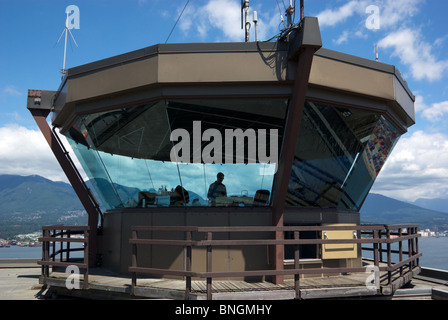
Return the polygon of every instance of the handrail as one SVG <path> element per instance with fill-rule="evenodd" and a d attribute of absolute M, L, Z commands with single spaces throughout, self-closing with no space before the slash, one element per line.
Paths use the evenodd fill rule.
<path fill-rule="evenodd" d="M 42 226 L 43 236 L 38 239 L 42 244 L 42 260 L 36 262 L 43 267 L 41 273 L 44 283 L 46 283 L 49 276 L 49 266 L 53 267 L 57 266 L 64 267 L 75 266 L 81 269 L 84 269 L 84 275 L 83 288 L 88 289 L 88 272 L 89 266 L 88 255 L 89 232 L 90 230 L 89 226 L 74 226 L 52 225 L 50 226 Z M 75 251 L 84 251 L 83 261 L 82 263 L 70 261 L 70 253 Z M 84 248 L 70 248 L 70 243 L 84 243 Z M 83 238 L 72 238 L 71 235 L 83 235 Z M 56 251 L 56 243 L 60 243 L 61 247 L 60 249 Z M 52 243 L 53 252 L 50 254 L 50 247 Z M 60 254 L 59 261 L 56 261 L 56 256 Z M 66 253 L 65 262 L 63 258 L 63 253 Z M 64 243 L 66 243 L 66 249 L 64 249 Z"/>
<path fill-rule="evenodd" d="M 137 284 L 137 273 L 182 276 L 186 278 L 186 287 L 185 292 L 186 298 L 191 291 L 191 277 L 205 278 L 207 282 L 207 299 L 212 299 L 212 278 L 225 277 L 256 276 L 294 275 L 294 283 L 296 294 L 296 298 L 300 298 L 300 288 L 299 279 L 301 274 L 315 274 L 357 272 L 366 272 L 370 266 L 353 268 L 330 268 L 326 269 L 318 268 L 303 269 L 299 268 L 299 244 L 343 244 L 350 243 L 373 245 L 373 248 L 362 248 L 374 251 L 374 264 L 378 271 L 384 271 L 388 273 L 388 284 L 392 284 L 392 271 L 400 268 L 400 277 L 406 264 L 411 271 L 418 264 L 418 260 L 421 255 L 418 251 L 418 225 L 408 224 L 410 225 L 372 225 L 350 226 L 295 226 L 273 227 L 250 226 L 238 227 L 210 227 L 188 226 L 135 226 L 131 227 L 132 236 L 129 242 L 132 246 L 132 265 L 128 269 L 132 275 L 132 295 Z M 259 246 L 262 245 L 272 246 L 277 245 L 295 245 L 294 262 L 294 268 L 285 270 L 261 270 L 218 272 L 212 272 L 212 248 L 216 246 Z M 155 268 L 141 267 L 137 266 L 137 245 L 155 245 L 182 246 L 186 252 L 184 270 L 171 270 Z M 287 231 L 294 232 L 294 239 L 264 239 L 217 240 L 213 239 L 213 233 L 227 232 L 231 233 L 244 232 L 284 232 Z M 355 239 L 299 239 L 300 231 L 322 231 L 326 230 L 347 230 L 354 231 Z M 139 231 L 178 231 L 184 233 L 184 240 L 156 239 L 143 239 L 138 237 Z M 206 272 L 193 272 L 191 269 L 192 247 L 205 247 L 207 251 L 206 256 Z M 380 266 L 382 257 L 382 245 L 387 245 L 387 266 Z M 200 240 L 193 240 L 193 232 L 205 234 L 206 239 Z M 392 263 L 391 253 L 399 253 L 399 263 Z M 391 250 L 391 243 L 400 242 L 400 251 Z M 402 250 L 402 241 L 409 241 L 409 251 Z M 373 238 L 361 238 L 362 234 L 366 234 L 367 229 Z M 403 254 L 408 254 L 408 258 L 403 261 Z M 390 232 L 396 228 L 399 232 Z M 407 230 L 404 234 L 403 229 Z"/>

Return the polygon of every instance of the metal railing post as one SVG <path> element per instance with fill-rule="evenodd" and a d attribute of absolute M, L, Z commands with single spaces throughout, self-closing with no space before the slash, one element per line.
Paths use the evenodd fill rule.
<path fill-rule="evenodd" d="M 67 242 L 66 248 L 67 246 L 66 253 L 66 261 L 69 262 L 70 260 L 70 242 Z M 68 239 L 69 238 L 71 237 L 71 233 L 69 231 L 67 234 Z"/>
<path fill-rule="evenodd" d="M 383 252 L 382 245 L 381 241 L 377 242 L 379 243 L 379 262 L 383 262 Z M 382 231 L 380 230 L 378 230 L 378 237 L 380 241 L 382 236 Z"/>
<path fill-rule="evenodd" d="M 385 226 L 386 230 L 387 246 L 387 265 L 389 269 L 391 266 L 391 250 L 390 235 L 390 231 L 389 226 Z M 392 274 L 390 270 L 388 270 L 388 284 L 391 284 L 392 282 Z"/>
<path fill-rule="evenodd" d="M 47 241 L 43 241 L 42 247 L 43 246 L 42 256 L 42 260 L 45 261 L 49 261 L 49 248 L 50 250 L 49 242 Z M 47 265 L 42 265 L 42 275 L 44 278 L 44 282 L 46 282 L 46 279 L 49 275 L 49 266 Z M 45 229 L 43 231 L 43 238 L 47 238 L 50 235 L 49 230 Z"/>
<path fill-rule="evenodd" d="M 419 252 L 418 237 L 416 237 L 415 240 L 415 253 L 418 253 Z M 418 257 L 416 260 L 416 266 L 420 266 L 420 260 Z M 418 227 L 415 227 L 414 230 L 414 234 L 417 234 L 418 232 Z"/>
<path fill-rule="evenodd" d="M 186 254 L 185 271 L 190 272 L 191 272 L 192 256 L 192 247 L 190 242 L 185 248 L 186 250 Z M 186 284 L 185 299 L 187 300 L 191 292 L 192 287 L 192 283 L 191 276 L 187 273 L 186 280 Z M 192 232 L 187 230 L 186 235 L 186 239 L 189 243 L 192 239 Z"/>
<path fill-rule="evenodd" d="M 56 251 L 56 241 L 53 241 L 52 252 L 53 250 L 52 256 L 52 260 L 55 261 Z M 56 230 L 53 230 L 53 234 L 52 237 L 55 238 L 56 238 Z M 50 236 L 51 238 L 51 233 Z"/>
<path fill-rule="evenodd" d="M 296 272 L 294 275 L 295 296 L 296 299 L 301 299 L 300 282 L 300 274 Z M 295 247 L 294 258 L 294 268 L 299 270 L 300 266 L 300 245 L 296 243 Z M 294 233 L 294 239 L 297 240 L 300 238 L 300 234 L 297 230 Z"/>
<path fill-rule="evenodd" d="M 403 247 L 402 240 L 401 240 L 399 242 L 399 261 L 401 262 L 403 259 Z M 399 238 L 401 239 L 402 236 L 402 228 L 399 228 Z M 400 276 L 404 275 L 403 274 L 403 268 L 404 267 L 400 266 Z"/>
<path fill-rule="evenodd" d="M 212 247 L 211 245 L 207 245 L 207 246 L 206 269 L 207 273 L 212 272 Z M 212 277 L 208 276 L 206 280 L 207 282 L 207 300 L 212 300 Z M 208 232 L 207 235 L 207 239 L 208 241 L 212 241 L 212 232 Z"/>
<path fill-rule="evenodd" d="M 137 244 L 133 243 L 132 246 L 132 262 L 131 260 L 132 267 L 137 267 Z M 132 275 L 131 284 L 131 295 L 134 295 L 135 293 L 134 291 L 137 284 L 137 277 L 136 272 L 132 272 L 131 275 Z M 138 239 L 138 235 L 137 230 L 132 230 L 132 239 Z"/>
<path fill-rule="evenodd" d="M 413 241 L 412 239 L 408 239 L 408 257 L 411 258 L 413 254 Z M 409 265 L 409 271 L 412 272 L 413 266 L 413 261 L 409 261 L 408 267 Z M 407 230 L 407 234 L 410 235 L 411 235 L 411 228 L 408 227 Z"/>
<path fill-rule="evenodd" d="M 379 244 L 379 231 L 377 230 L 373 230 L 373 236 L 374 240 L 378 240 L 373 243 L 374 259 L 374 265 L 377 267 L 379 267 L 378 248 Z"/>
<path fill-rule="evenodd" d="M 88 289 L 88 278 L 89 258 L 89 242 L 90 230 L 88 229 L 86 230 L 84 230 L 84 241 L 85 239 L 84 246 L 84 263 L 86 266 L 86 268 L 84 270 L 84 278 L 83 287 L 84 289 Z M 69 246 L 69 241 L 68 244 Z"/>

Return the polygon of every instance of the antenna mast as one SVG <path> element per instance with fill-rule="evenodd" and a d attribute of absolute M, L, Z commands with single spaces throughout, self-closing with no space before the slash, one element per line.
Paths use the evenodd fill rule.
<path fill-rule="evenodd" d="M 258 41 L 257 30 L 258 19 L 257 15 L 257 11 L 254 11 L 253 14 L 253 20 L 255 27 L 255 41 Z"/>
<path fill-rule="evenodd" d="M 250 28 L 249 15 L 249 0 L 241 0 L 241 29 L 243 29 L 245 24 L 245 41 L 248 42 L 249 40 L 249 32 Z M 244 14 L 244 18 L 243 20 L 243 16 Z"/>
<path fill-rule="evenodd" d="M 300 17 L 302 21 L 304 17 L 304 0 L 300 0 Z"/>
<path fill-rule="evenodd" d="M 61 39 L 65 32 L 65 42 L 64 49 L 63 68 L 62 67 L 61 72 L 64 76 L 66 73 L 66 61 L 67 49 L 68 33 L 70 33 L 70 35 L 74 42 L 77 47 L 78 47 L 74 37 L 69 28 L 69 12 L 66 12 L 66 20 L 65 27 L 60 36 L 57 42 L 57 44 L 59 43 Z"/>
<path fill-rule="evenodd" d="M 287 22 L 288 28 L 291 28 L 293 24 L 293 18 L 292 18 L 295 11 L 295 9 L 292 3 L 292 0 L 290 0 L 290 5 L 286 10 Z"/>

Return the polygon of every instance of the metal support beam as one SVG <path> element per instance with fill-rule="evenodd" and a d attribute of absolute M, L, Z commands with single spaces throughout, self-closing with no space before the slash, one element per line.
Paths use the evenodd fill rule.
<path fill-rule="evenodd" d="M 309 20 L 315 18 L 306 18 L 301 21 L 301 29 L 291 38 L 294 43 L 290 43 L 290 47 L 298 49 L 290 51 L 290 59 L 298 59 L 298 63 L 294 83 L 293 92 L 288 109 L 283 137 L 282 147 L 280 153 L 278 169 L 273 188 L 272 225 L 278 227 L 282 227 L 284 223 L 284 219 L 283 215 L 291 172 L 294 159 L 295 150 L 298 138 L 308 84 L 314 53 L 322 46 L 321 41 L 319 28 L 317 20 Z M 275 245 L 273 252 L 273 262 L 275 270 L 283 270 L 284 250 L 284 245 Z M 283 284 L 283 276 L 275 276 L 274 283 L 279 284 Z M 275 239 L 280 240 L 284 238 L 283 232 L 275 232 Z"/>
<path fill-rule="evenodd" d="M 50 108 L 46 108 L 39 100 L 39 104 L 34 107 L 29 105 L 28 108 L 56 158 L 85 209 L 88 214 L 88 224 L 90 228 L 90 233 L 88 246 L 89 250 L 89 267 L 93 267 L 97 265 L 99 255 L 98 230 L 98 217 L 102 215 L 101 211 L 92 199 L 89 191 L 69 156 L 56 134 L 49 126 L 46 119 L 50 112 Z M 36 91 L 32 90 L 33 98 L 40 98 L 36 96 Z"/>

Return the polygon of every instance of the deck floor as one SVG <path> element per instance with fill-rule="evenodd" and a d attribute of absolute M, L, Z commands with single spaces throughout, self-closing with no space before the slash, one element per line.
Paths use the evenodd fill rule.
<path fill-rule="evenodd" d="M 203 300 L 207 298 L 206 291 L 206 280 L 192 281 L 192 289 L 188 296 L 185 296 L 185 281 L 173 279 L 138 278 L 133 297 L 131 293 L 131 277 L 115 274 L 104 269 L 98 268 L 89 270 L 88 281 L 90 290 L 66 290 L 66 282 L 68 275 L 64 272 L 53 271 L 46 280 L 46 284 L 57 288 L 63 291 L 70 291 L 79 295 L 110 297 L 115 296 L 119 298 L 133 299 L 137 298 L 158 299 L 171 299 L 180 300 L 184 299 L 197 300 Z M 335 298 L 346 297 L 372 296 L 386 294 L 390 294 L 411 279 L 414 274 L 418 273 L 417 269 L 405 276 L 397 277 L 394 282 L 396 287 L 387 286 L 385 274 L 381 274 L 381 291 L 367 284 L 369 273 L 352 273 L 340 275 L 300 278 L 300 285 L 301 299 Z M 240 280 L 213 280 L 212 296 L 214 300 L 233 300 L 237 299 L 254 300 L 266 299 L 273 300 L 282 300 L 295 299 L 294 281 L 287 278 L 281 286 L 265 281 L 252 282 Z M 43 283 L 43 277 L 39 280 Z M 80 281 L 82 286 L 82 275 Z"/>

